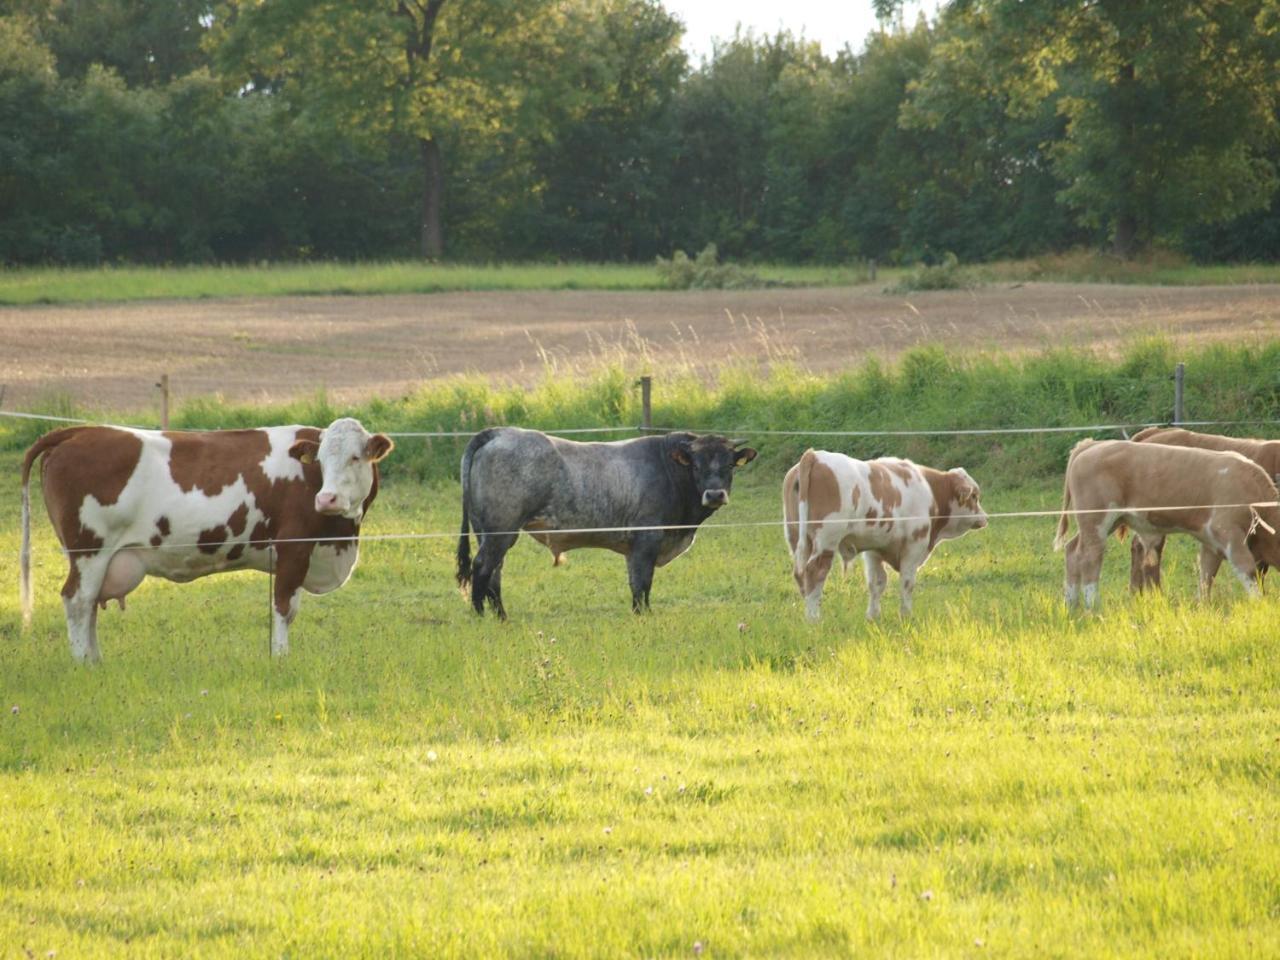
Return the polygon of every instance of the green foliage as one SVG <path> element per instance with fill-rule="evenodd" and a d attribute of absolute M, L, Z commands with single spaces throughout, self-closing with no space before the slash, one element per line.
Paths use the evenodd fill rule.
<path fill-rule="evenodd" d="M 733 264 L 719 262 L 717 246 L 713 243 L 708 245 L 691 261 L 683 250 L 676 250 L 670 259 L 656 258 L 656 266 L 663 287 L 677 290 L 700 289 L 739 289 L 759 287 L 763 283 L 756 274 Z"/>
<path fill-rule="evenodd" d="M 932 21 L 892 25 L 834 56 L 789 33 L 734 35 L 692 70 L 679 47 L 680 22 L 654 0 L 417 0 L 413 2 L 138 0 L 0 0 L 0 261 L 4 264 L 402 258 L 427 247 L 437 259 L 446 224 L 450 256 L 463 260 L 521 259 L 637 262 L 714 242 L 734 262 L 914 264 L 954 253 L 967 264 L 1109 245 L 1123 257 L 1163 246 L 1209 260 L 1261 261 L 1280 256 L 1276 215 L 1280 25 L 1274 0 L 1097 3 L 955 0 Z"/>

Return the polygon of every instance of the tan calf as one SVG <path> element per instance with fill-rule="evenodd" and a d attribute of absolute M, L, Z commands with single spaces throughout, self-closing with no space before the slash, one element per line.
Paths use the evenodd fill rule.
<path fill-rule="evenodd" d="M 988 520 L 979 503 L 980 488 L 961 467 L 943 472 L 892 457 L 862 462 L 839 453 L 808 450 L 787 474 L 783 484 L 784 529 L 793 560 L 793 573 L 811 621 L 819 618 L 822 590 L 837 552 L 846 566 L 861 552 L 869 594 L 867 617 L 874 620 L 880 613 L 881 596 L 887 584 L 886 563 L 900 573 L 901 614 L 910 615 L 916 575 L 937 543 L 985 526 Z"/>
<path fill-rule="evenodd" d="M 1126 526 L 1147 543 L 1172 533 L 1187 533 L 1200 541 L 1200 596 L 1207 597 L 1222 559 L 1227 560 L 1250 595 L 1260 592 L 1254 576 L 1256 561 L 1280 562 L 1280 543 L 1275 532 L 1280 523 L 1276 486 L 1263 469 L 1240 454 L 1128 441 L 1081 441 L 1070 454 L 1065 478 L 1063 506 L 1053 547 L 1066 549 L 1065 600 L 1072 607 L 1082 598 L 1087 609 L 1097 606 L 1099 578 L 1107 535 Z M 1078 535 L 1066 540 L 1071 513 L 1076 513 Z"/>
<path fill-rule="evenodd" d="M 1233 451 L 1241 454 L 1261 466 L 1276 483 L 1280 484 L 1280 441 L 1240 438 L 1198 433 L 1179 428 L 1149 427 L 1131 437 L 1134 442 L 1139 442 L 1222 451 Z M 1163 536 L 1148 538 L 1134 536 L 1131 549 L 1130 587 L 1135 593 L 1160 587 L 1161 560 L 1165 540 Z M 1262 565 L 1258 571 L 1265 572 L 1266 566 Z"/>

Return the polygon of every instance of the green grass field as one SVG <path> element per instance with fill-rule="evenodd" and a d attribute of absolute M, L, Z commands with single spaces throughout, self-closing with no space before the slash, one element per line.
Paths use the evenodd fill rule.
<path fill-rule="evenodd" d="M 0 717 L 0 956 L 53 956 L 673 956 L 1268 956 L 1280 951 L 1280 660 L 1276 655 L 1277 600 L 1249 603 L 1225 575 L 1209 605 L 1195 604 L 1193 550 L 1172 542 L 1166 556 L 1166 597 L 1128 598 L 1126 548 L 1114 543 L 1107 556 L 1102 616 L 1073 620 L 1060 608 L 1061 556 L 1050 551 L 1053 520 L 994 520 L 988 529 L 941 546 L 921 574 L 914 621 L 899 622 L 892 578 L 882 623 L 866 624 L 860 570 L 830 579 L 823 622 L 805 623 L 779 528 L 704 529 L 690 553 L 657 573 L 652 614 L 631 616 L 621 558 L 578 550 L 561 569 L 525 537 L 510 554 L 504 583 L 510 623 L 476 619 L 451 584 L 453 538 L 367 542 L 354 580 L 332 596 L 304 599 L 288 659 L 268 659 L 267 578 L 237 573 L 180 586 L 152 580 L 99 621 L 105 664 L 90 670 L 70 662 L 57 592 L 65 569 L 37 496 L 37 615 L 32 633 L 19 631 L 16 561 L 0 564 Z M 456 530 L 457 484 L 422 485 L 403 475 L 389 482 L 366 523 L 365 534 Z M 723 522 L 776 518 L 778 468 L 762 459 L 746 470 Z M 1061 488 L 1051 478 L 1013 485 L 978 473 L 988 511 L 1057 507 Z M 17 557 L 18 493 L 16 482 L 0 485 L 0 557 Z M 16 477 L 17 454 L 0 453 L 0 475 Z"/>
<path fill-rule="evenodd" d="M 653 264 L 432 264 L 417 262 L 323 263 L 158 267 L 121 265 L 96 268 L 0 268 L 0 306 L 40 303 L 104 302 L 169 298 L 185 299 L 298 295 L 362 295 L 514 290 L 657 290 L 664 286 Z M 1008 262 L 963 266 L 959 274 L 961 285 L 1039 281 L 1173 285 L 1280 283 L 1280 264 L 1198 265 L 1167 253 L 1127 262 L 1087 251 Z M 749 266 L 763 281 L 794 286 L 867 286 L 871 289 L 889 289 L 912 272 L 906 268 L 881 267 L 872 283 L 863 263 L 825 266 L 769 264 Z"/>
<path fill-rule="evenodd" d="M 663 288 L 659 275 L 653 264 L 499 264 L 493 265 L 431 264 L 419 262 L 376 262 L 165 267 L 117 266 L 98 268 L 0 268 L 0 304 L 141 300 L 163 298 L 188 299 L 249 296 L 395 294 L 511 290 L 654 290 Z M 836 286 L 867 282 L 865 267 L 765 265 L 753 269 L 766 281 L 798 286 Z"/>

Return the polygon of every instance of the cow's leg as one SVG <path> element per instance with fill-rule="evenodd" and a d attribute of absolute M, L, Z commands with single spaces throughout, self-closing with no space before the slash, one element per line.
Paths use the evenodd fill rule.
<path fill-rule="evenodd" d="M 505 620 L 506 615 L 501 596 L 501 571 L 507 552 L 516 541 L 518 534 L 509 533 L 501 534 L 482 533 L 479 538 L 480 542 L 472 570 L 472 604 L 477 613 L 483 614 L 486 598 L 498 617 Z"/>
<path fill-rule="evenodd" d="M 1215 548 L 1202 542 L 1199 552 L 1199 571 L 1198 600 L 1207 601 L 1210 597 L 1212 585 L 1223 558 L 1222 554 Z"/>
<path fill-rule="evenodd" d="M 904 618 L 910 617 L 912 613 L 913 593 L 919 568 L 924 561 L 925 557 L 909 552 L 900 559 L 899 568 L 900 598 L 900 615 Z"/>
<path fill-rule="evenodd" d="M 1106 542 L 1105 533 L 1094 527 L 1087 525 L 1081 527 L 1074 541 L 1074 560 L 1076 572 L 1076 581 L 1080 586 L 1085 608 L 1093 611 L 1098 606 L 1099 592 L 1099 582 Z M 1072 543 L 1068 543 L 1067 549 L 1072 550 Z"/>
<path fill-rule="evenodd" d="M 825 550 L 810 557 L 803 571 L 802 593 L 806 603 L 806 616 L 811 621 L 817 621 L 820 617 L 820 607 L 823 588 L 834 559 L 834 551 Z"/>
<path fill-rule="evenodd" d="M 101 658 L 96 636 L 97 604 L 96 599 L 76 595 L 69 597 L 63 596 L 71 654 L 76 661 L 94 663 L 100 662 Z"/>
<path fill-rule="evenodd" d="M 1225 551 L 1226 557 L 1249 597 L 1257 597 L 1261 594 L 1258 582 L 1255 558 L 1249 548 L 1242 532 L 1236 531 L 1228 539 Z"/>
<path fill-rule="evenodd" d="M 289 628 L 296 617 L 300 606 L 301 590 L 297 589 L 285 596 L 277 586 L 274 599 L 272 615 L 271 652 L 273 656 L 283 656 L 289 654 Z"/>
<path fill-rule="evenodd" d="M 70 648 L 73 658 L 79 662 L 98 663 L 101 659 L 96 632 L 99 594 L 110 563 L 110 557 L 95 554 L 85 558 L 72 556 L 71 562 L 74 568 L 69 574 L 62 591 Z"/>
<path fill-rule="evenodd" d="M 307 573 L 312 543 L 290 544 L 277 547 L 274 560 L 275 581 L 273 595 L 271 643 L 272 656 L 283 656 L 289 653 L 289 629 L 299 610 L 302 588 Z"/>
<path fill-rule="evenodd" d="M 1064 598 L 1068 609 L 1074 609 L 1078 606 L 1080 598 L 1080 578 L 1078 560 L 1079 534 L 1077 534 L 1065 543 L 1064 554 L 1065 567 Z"/>
<path fill-rule="evenodd" d="M 846 574 L 850 565 L 858 554 L 857 548 L 853 544 L 852 538 L 840 542 L 838 549 L 842 563 L 842 572 Z"/>
<path fill-rule="evenodd" d="M 645 533 L 637 534 L 632 543 L 631 550 L 627 557 L 628 578 L 632 596 L 632 612 L 639 613 L 650 607 L 650 594 L 656 561 L 660 551 L 662 536 L 661 532 Z"/>
<path fill-rule="evenodd" d="M 1161 569 L 1162 555 L 1165 543 L 1165 537 L 1143 537 L 1134 535 L 1131 544 L 1131 565 L 1130 584 L 1131 592 L 1139 593 L 1149 589 L 1161 589 Z"/>
<path fill-rule="evenodd" d="M 880 555 L 871 551 L 863 552 L 863 563 L 866 582 L 868 590 L 868 603 L 866 614 L 867 620 L 874 620 L 879 617 L 881 609 L 881 599 L 887 584 L 887 573 Z"/>

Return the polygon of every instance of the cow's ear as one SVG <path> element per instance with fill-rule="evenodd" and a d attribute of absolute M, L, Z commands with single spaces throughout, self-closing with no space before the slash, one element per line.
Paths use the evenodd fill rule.
<path fill-rule="evenodd" d="M 681 443 L 672 448 L 670 455 L 673 461 L 684 466 L 688 466 L 692 463 L 691 450 L 686 443 Z"/>
<path fill-rule="evenodd" d="M 971 501 L 976 501 L 980 493 L 976 483 L 963 467 L 957 467 L 949 471 L 954 478 L 954 489 L 956 501 L 963 504 Z"/>
<path fill-rule="evenodd" d="M 320 446 L 319 442 L 312 440 L 303 439 L 295 442 L 289 449 L 289 455 L 304 464 L 309 464 L 314 461 Z"/>
<path fill-rule="evenodd" d="M 366 459 L 372 463 L 377 463 L 386 457 L 394 448 L 394 442 L 384 434 L 379 433 L 370 437 L 366 444 L 365 453 Z"/>
<path fill-rule="evenodd" d="M 753 460 L 757 455 L 757 451 L 749 447 L 744 447 L 734 451 L 735 455 L 734 465 L 739 468 L 744 466 Z"/>

